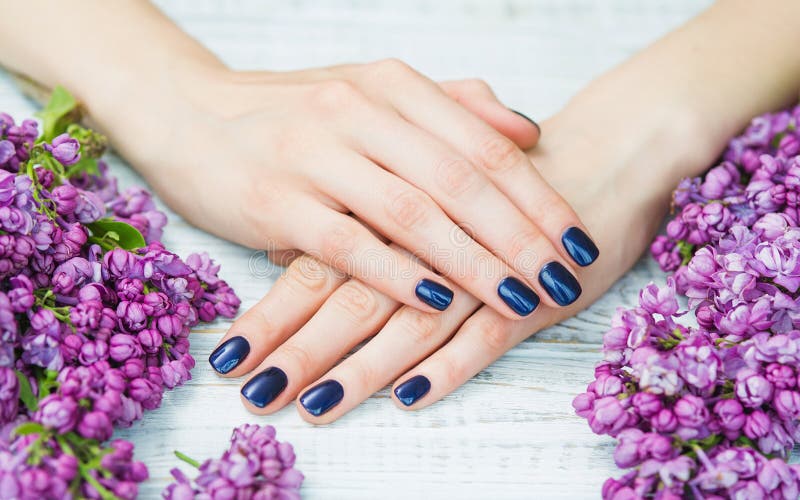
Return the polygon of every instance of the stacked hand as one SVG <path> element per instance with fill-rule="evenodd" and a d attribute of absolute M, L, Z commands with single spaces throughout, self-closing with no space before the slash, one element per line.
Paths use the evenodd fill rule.
<path fill-rule="evenodd" d="M 602 156 L 602 150 L 587 142 L 578 127 L 570 126 L 574 121 L 556 118 L 545 123 L 546 134 L 539 146 L 528 154 L 544 178 L 561 192 L 596 235 L 603 255 L 602 266 L 581 269 L 579 276 L 586 285 L 582 298 L 568 308 L 543 306 L 524 320 L 511 320 L 458 287 L 451 306 L 442 314 L 421 311 L 403 304 L 359 280 L 347 277 L 308 254 L 295 258 L 267 296 L 237 320 L 210 359 L 215 368 L 236 359 L 226 376 L 250 375 L 242 387 L 243 402 L 249 410 L 261 414 L 275 412 L 296 398 L 299 414 L 312 423 L 326 423 L 336 419 L 391 382 L 393 398 L 401 409 L 423 408 L 450 393 L 519 342 L 538 330 L 574 314 L 601 294 L 630 266 L 646 245 L 664 201 L 656 185 L 649 196 L 646 189 L 638 189 L 638 210 L 632 207 L 624 195 L 634 187 L 622 180 L 627 165 Z M 342 362 L 342 357 L 367 338 L 366 344 Z M 630 227 L 643 228 L 638 236 L 627 236 Z"/>
<path fill-rule="evenodd" d="M 169 101 L 167 115 L 177 118 L 162 135 L 163 147 L 155 147 L 158 168 L 148 168 L 149 158 L 135 158 L 160 194 L 195 224 L 250 247 L 272 251 L 298 249 L 346 275 L 353 276 L 393 300 L 431 313 L 448 309 L 458 286 L 508 318 L 515 319 L 531 314 L 540 302 L 555 307 L 570 305 L 582 293 L 574 269 L 591 264 L 598 254 L 574 211 L 540 176 L 520 147 L 535 145 L 539 126 L 500 104 L 485 83 L 470 81 L 438 85 L 398 61 L 285 73 L 246 73 L 209 69 Z M 125 154 L 136 157 L 140 152 L 133 148 Z M 174 190 L 182 182 L 187 188 Z"/>

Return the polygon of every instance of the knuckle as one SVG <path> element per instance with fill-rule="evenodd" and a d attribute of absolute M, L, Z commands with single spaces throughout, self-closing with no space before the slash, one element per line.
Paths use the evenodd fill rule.
<path fill-rule="evenodd" d="M 332 260 L 337 256 L 341 257 L 344 254 L 352 254 L 355 247 L 358 236 L 358 231 L 353 225 L 347 222 L 337 222 L 325 230 L 321 239 L 320 249 L 322 253 L 327 259 Z"/>
<path fill-rule="evenodd" d="M 430 343 L 437 335 L 441 322 L 441 316 L 435 314 L 427 313 L 408 307 L 404 307 L 399 310 L 395 318 L 402 332 L 407 335 L 411 336 L 416 344 L 425 345 Z"/>
<path fill-rule="evenodd" d="M 379 375 L 372 364 L 368 363 L 366 360 L 359 356 L 351 356 L 347 361 L 350 370 L 352 370 L 354 376 L 354 380 L 360 381 L 362 387 L 368 387 L 376 384 L 376 382 L 382 378 Z"/>
<path fill-rule="evenodd" d="M 323 268 L 321 263 L 315 259 L 307 255 L 303 255 L 292 262 L 284 275 L 286 282 L 292 285 L 298 285 L 302 288 L 311 291 L 320 291 L 325 287 L 329 280 L 328 274 Z"/>
<path fill-rule="evenodd" d="M 375 63 L 376 67 L 378 68 L 380 73 L 397 76 L 408 76 L 417 73 L 410 65 L 399 59 L 395 58 L 386 58 Z"/>
<path fill-rule="evenodd" d="M 387 214 L 397 225 L 404 229 L 409 230 L 414 226 L 422 224 L 425 220 L 426 214 L 430 211 L 432 203 L 425 194 L 414 189 L 403 188 L 389 194 L 386 208 Z"/>
<path fill-rule="evenodd" d="M 452 197 L 456 197 L 464 193 L 477 184 L 478 178 L 478 174 L 473 166 L 467 160 L 461 159 L 445 159 L 438 164 L 436 168 L 435 175 L 436 180 L 440 188 L 446 193 Z"/>
<path fill-rule="evenodd" d="M 507 171 L 523 163 L 525 156 L 514 143 L 506 137 L 493 133 L 486 139 L 482 141 L 479 150 L 478 155 L 481 167 L 489 171 L 500 173 Z"/>
<path fill-rule="evenodd" d="M 360 322 L 368 320 L 374 316 L 378 308 L 378 301 L 372 289 L 357 281 L 350 280 L 339 288 L 333 296 L 333 299 L 337 307 L 351 315 L 355 320 Z"/>
<path fill-rule="evenodd" d="M 289 365 L 293 365 L 297 367 L 303 372 L 313 369 L 316 365 L 309 349 L 296 343 L 287 343 L 280 347 L 280 353 L 284 360 L 285 358 Z"/>
<path fill-rule="evenodd" d="M 471 91 L 477 93 L 492 93 L 492 90 L 489 84 L 484 81 L 484 80 L 476 78 L 464 80 L 464 85 Z"/>
<path fill-rule="evenodd" d="M 355 85 L 345 80 L 331 80 L 316 84 L 311 89 L 310 101 L 314 107 L 320 110 L 328 112 L 328 111 L 339 112 L 344 109 L 352 108 L 361 102 L 362 97 L 359 91 Z"/>
<path fill-rule="evenodd" d="M 498 316 L 487 316 L 477 320 L 473 326 L 480 334 L 481 341 L 490 349 L 490 352 L 503 352 L 510 347 L 512 332 L 510 321 Z"/>
<path fill-rule="evenodd" d="M 441 373 L 443 373 L 445 379 L 445 383 L 444 387 L 448 388 L 451 390 L 457 387 L 463 383 L 463 368 L 452 356 L 446 355 L 445 356 L 441 356 L 438 362 L 441 364 Z"/>
<path fill-rule="evenodd" d="M 522 265 L 529 266 L 534 264 L 540 260 L 536 249 L 540 248 L 543 236 L 540 234 L 530 231 L 524 231 L 514 236 L 511 240 L 509 248 L 509 262 L 515 267 Z"/>

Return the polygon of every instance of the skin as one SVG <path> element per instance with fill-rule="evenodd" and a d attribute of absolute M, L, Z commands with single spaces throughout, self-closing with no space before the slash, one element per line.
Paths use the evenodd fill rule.
<path fill-rule="evenodd" d="M 321 381 L 335 379 L 344 385 L 344 400 L 318 418 L 297 407 L 302 417 L 317 425 L 337 419 L 384 385 L 422 374 L 432 382 L 429 393 L 407 409 L 419 409 L 444 397 L 523 339 L 589 305 L 635 262 L 647 245 L 668 206 L 669 194 L 681 177 L 697 174 L 712 163 L 728 139 L 753 116 L 791 103 L 800 87 L 800 61 L 794 52 L 800 41 L 800 4 L 793 0 L 722 0 L 699 17 L 592 83 L 555 116 L 542 124 L 543 140 L 523 158 L 500 135 L 523 148 L 535 145 L 538 135 L 531 125 L 503 108 L 483 83 L 461 82 L 437 87 L 398 61 L 279 74 L 232 72 L 144 2 L 121 2 L 113 12 L 87 0 L 63 7 L 43 2 L 9 2 L 0 21 L 0 61 L 47 84 L 62 83 L 77 94 L 115 145 L 177 211 L 205 229 L 250 246 L 274 250 L 276 260 L 292 257 L 279 250 L 300 248 L 303 252 L 269 294 L 236 322 L 224 339 L 241 334 L 250 340 L 252 353 L 227 376 L 239 376 L 277 365 L 287 373 L 290 383 L 277 399 L 261 410 L 244 401 L 249 410 L 262 414 L 278 410 Z M 409 262 L 404 251 L 419 255 L 412 242 L 436 243 L 446 225 L 435 226 L 423 236 L 387 234 L 384 215 L 370 220 L 367 202 L 344 190 L 367 172 L 414 185 L 453 222 L 463 222 L 483 246 L 475 251 L 492 263 L 481 272 L 448 275 L 448 282 L 421 266 L 409 268 L 413 280 L 428 275 L 455 288 L 454 301 L 443 314 L 423 309 L 400 279 L 379 279 L 358 267 L 339 264 L 322 247 L 329 230 L 291 232 L 294 212 L 306 215 L 302 223 L 332 216 L 360 235 L 398 262 Z M 520 269 L 509 265 L 508 233 L 489 237 L 485 228 L 534 224 L 552 245 L 522 238 L 521 248 L 535 247 L 536 263 L 565 257 L 556 242 L 567 221 L 590 230 L 602 254 L 589 268 L 573 269 L 585 290 L 578 303 L 559 309 L 540 292 L 544 304 L 522 322 L 485 285 L 515 271 L 525 281 L 536 265 Z M 374 158 L 393 149 L 375 131 L 354 125 L 388 118 L 393 113 L 407 118 L 386 123 L 388 128 L 427 134 L 420 144 L 448 147 L 448 154 L 424 153 L 425 165 L 443 165 L 441 157 L 464 159 L 497 197 L 472 203 L 484 212 L 460 217 L 429 181 L 402 169 L 402 155 Z M 86 38 L 78 55 L 48 53 L 35 42 L 41 30 Z M 489 169 L 471 145 L 488 143 L 467 137 L 493 138 L 510 156 L 507 168 Z M 301 155 L 305 160 L 284 171 L 281 161 Z M 355 171 L 353 165 L 368 161 L 391 164 Z M 359 342 L 374 335 L 364 347 L 334 367 Z M 387 77 L 392 85 L 376 89 L 374 72 Z M 410 92 L 417 97 L 412 104 L 396 100 Z M 529 226 L 517 226 L 514 234 L 532 234 Z M 270 164 L 264 154 L 283 154 Z M 327 177 L 321 170 L 347 173 Z M 261 100 L 274 106 L 252 107 Z M 219 165 L 230 165 L 221 176 Z"/>
<path fill-rule="evenodd" d="M 323 424 L 336 420 L 387 384 L 392 384 L 392 399 L 401 410 L 419 410 L 442 399 L 529 335 L 575 314 L 596 299 L 637 260 L 651 240 L 669 206 L 670 193 L 682 177 L 697 175 L 713 163 L 730 137 L 743 128 L 751 117 L 792 103 L 800 86 L 800 59 L 789 49 L 800 40 L 794 27 L 800 18 L 799 4 L 774 0 L 768 5 L 731 1 L 721 3 L 591 84 L 552 119 L 543 122 L 541 143 L 527 153 L 543 177 L 565 197 L 596 237 L 601 253 L 596 265 L 578 271 L 585 290 L 579 302 L 567 308 L 542 307 L 523 321 L 510 321 L 475 299 L 459 293 L 450 309 L 438 316 L 410 309 L 359 282 L 341 277 L 307 255 L 295 259 L 267 296 L 235 323 L 223 340 L 238 335 L 249 337 L 256 350 L 228 376 L 238 376 L 277 365 L 286 372 L 289 386 L 269 405 L 259 409 L 242 397 L 243 404 L 253 413 L 268 414 L 295 400 L 299 414 L 310 423 Z M 344 399 L 320 417 L 309 414 L 299 402 L 304 392 L 331 378 L 344 386 Z M 420 374 L 431 380 L 431 390 L 409 407 L 400 402 L 393 391 L 397 386 Z M 364 346 L 342 361 L 350 349 L 371 336 Z M 757 40 L 745 39 L 739 34 L 749 30 Z M 748 71 L 742 72 L 741 60 L 749 61 Z"/>
<path fill-rule="evenodd" d="M 449 84 L 451 93 L 397 59 L 289 72 L 231 71 L 146 2 L 125 0 L 108 9 L 97 0 L 84 0 L 68 4 L 35 1 L 24 5 L 9 4 L 2 26 L 0 57 L 6 64 L 49 85 L 59 82 L 78 95 L 118 149 L 176 211 L 201 228 L 250 247 L 272 251 L 299 249 L 345 274 L 355 277 L 395 300 L 427 312 L 439 312 L 416 297 L 415 286 L 424 278 L 453 289 L 457 285 L 511 319 L 521 318 L 498 296 L 498 284 L 506 277 L 518 278 L 537 292 L 544 304 L 558 306 L 538 281 L 539 270 L 549 262 L 558 262 L 575 275 L 575 266 L 561 242 L 561 234 L 570 227 L 585 227 L 570 206 L 543 180 L 521 149 L 536 144 L 539 127 L 502 106 L 487 89 L 478 89 L 471 83 Z M 82 50 L 52 54 L 31 39 L 35 32 L 66 33 Z M 495 129 L 450 96 L 472 92 L 473 109 L 495 120 Z M 458 257 L 476 264 L 470 273 L 459 272 Z M 418 265 L 409 252 L 427 265 Z"/>

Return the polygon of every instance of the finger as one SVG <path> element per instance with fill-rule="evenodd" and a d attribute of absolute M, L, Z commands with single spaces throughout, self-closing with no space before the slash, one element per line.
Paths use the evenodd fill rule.
<path fill-rule="evenodd" d="M 439 82 L 439 86 L 449 97 L 487 123 L 500 133 L 511 140 L 522 150 L 534 147 L 538 142 L 541 136 L 541 130 L 538 123 L 522 113 L 505 107 L 498 99 L 489 85 L 480 79 Z"/>
<path fill-rule="evenodd" d="M 407 66 L 397 62 L 387 62 L 383 74 L 378 73 L 380 85 L 394 106 L 406 119 L 446 142 L 457 151 L 464 152 L 466 158 L 479 167 L 492 181 L 528 218 L 536 223 L 565 259 L 570 259 L 580 266 L 590 265 L 597 259 L 599 252 L 585 227 L 567 202 L 549 185 L 532 165 L 528 157 L 512 142 L 448 97 L 435 83 L 420 75 Z M 420 107 L 421 101 L 429 104 Z"/>
<path fill-rule="evenodd" d="M 331 159 L 336 164 L 348 165 L 345 174 L 325 178 L 318 188 L 327 189 L 328 194 L 346 204 L 350 210 L 390 239 L 423 260 L 482 301 L 513 319 L 530 314 L 539 303 L 539 296 L 522 282 L 526 279 L 511 269 L 504 261 L 494 256 L 457 226 L 428 195 L 391 173 L 380 168 L 366 158 L 354 154 L 346 157 Z M 506 229 L 492 228 L 497 237 L 492 241 L 499 247 Z M 500 218 L 492 222 L 469 211 L 482 223 L 506 226 Z M 517 222 L 528 224 L 523 216 L 517 212 Z M 543 237 L 541 241 L 545 246 L 550 244 Z M 508 220 L 507 224 L 513 227 L 514 221 Z M 357 184 L 349 179 L 360 179 Z M 361 186 L 371 186 L 367 190 Z"/>
<path fill-rule="evenodd" d="M 236 320 L 209 357 L 209 362 L 216 372 L 225 376 L 236 377 L 249 372 L 262 361 L 265 357 L 310 319 L 320 306 L 341 283 L 346 279 L 344 275 L 308 256 L 304 255 L 294 260 L 287 270 L 275 283 L 268 294 Z"/>
<path fill-rule="evenodd" d="M 296 406 L 303 419 L 315 424 L 328 423 L 342 416 L 377 391 L 391 382 L 442 344 L 481 303 L 467 293 L 456 293 L 453 304 L 446 312 L 436 315 L 422 312 L 405 306 L 396 311 L 378 334 L 356 352 L 303 389 L 296 401 Z"/>
<path fill-rule="evenodd" d="M 253 376 L 246 381 L 241 390 L 243 404 L 254 413 L 265 414 L 277 411 L 295 398 L 299 390 L 323 373 L 360 342 L 377 331 L 400 305 L 397 301 L 358 281 L 351 279 L 335 290 L 310 320 L 284 343 L 264 359 Z M 337 387 L 330 387 L 328 391 L 329 403 L 335 399 Z"/>
<path fill-rule="evenodd" d="M 287 267 L 297 258 L 303 253 L 296 249 L 290 249 L 288 250 L 276 250 L 267 252 L 267 258 L 274 264 L 281 267 Z"/>
<path fill-rule="evenodd" d="M 450 341 L 429 357 L 396 381 L 392 389 L 392 397 L 399 408 L 415 410 L 425 407 L 437 401 L 463 384 L 514 346 L 552 321 L 555 309 L 542 310 L 541 314 L 524 321 L 509 321 L 487 307 L 482 307 L 467 320 Z"/>
<path fill-rule="evenodd" d="M 294 204 L 291 213 L 286 213 L 279 223 L 284 225 L 283 234 L 289 234 L 290 246 L 299 248 L 311 256 L 348 275 L 356 278 L 400 302 L 430 312 L 442 311 L 448 307 L 453 297 L 452 287 L 446 279 L 421 266 L 412 259 L 392 249 L 353 218 L 330 209 L 312 200 L 308 199 Z M 304 227 L 304 231 L 298 231 L 297 226 Z"/>
<path fill-rule="evenodd" d="M 527 217 L 473 164 L 430 134 L 390 113 L 375 113 L 370 117 L 374 127 L 354 132 L 360 147 L 367 155 L 397 175 L 418 187 L 433 198 L 449 217 L 464 228 L 485 248 L 516 272 L 515 278 L 521 278 L 551 307 L 567 306 L 579 298 L 581 289 L 571 265 L 542 230 Z M 492 274 L 494 287 L 478 290 L 468 282 L 473 279 L 466 271 L 458 274 L 443 271 L 438 264 L 428 260 L 434 267 L 504 315 L 508 315 L 507 308 L 495 307 L 498 299 L 486 300 L 492 294 L 503 294 L 498 285 L 511 283 L 518 289 L 517 282 L 502 282 L 508 276 L 505 266 L 496 269 L 505 274 Z M 378 198 L 365 208 L 369 213 L 360 213 L 351 205 L 352 210 L 367 220 L 370 214 L 376 219 L 375 202 L 382 198 L 394 204 L 397 194 L 379 189 L 387 183 L 374 184 L 378 189 L 366 192 L 357 189 L 359 184 L 339 181 L 340 190 L 347 193 L 338 199 L 343 203 L 367 197 Z M 408 210 L 413 205 L 426 205 L 401 191 L 403 209 L 422 219 L 412 224 L 424 226 L 430 222 L 423 216 L 431 210 Z M 431 249 L 406 246 L 407 242 L 392 234 L 391 239 L 416 252 L 430 253 Z M 347 176 L 362 179 L 375 175 L 375 169 L 360 168 L 361 173 Z M 433 240 L 423 239 L 411 241 L 424 245 Z M 514 311 L 526 316 L 533 310 Z M 378 225 L 381 220 L 369 220 L 370 225 Z M 391 135 L 384 134 L 383 130 L 393 130 Z M 448 250 L 437 245 L 436 249 Z"/>

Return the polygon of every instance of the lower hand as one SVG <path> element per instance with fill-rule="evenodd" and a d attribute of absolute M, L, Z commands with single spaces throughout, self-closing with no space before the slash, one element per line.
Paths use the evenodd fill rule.
<path fill-rule="evenodd" d="M 266 297 L 235 322 L 212 357 L 212 364 L 237 358 L 238 364 L 229 371 L 227 376 L 251 375 L 243 385 L 242 401 L 250 411 L 260 414 L 273 413 L 295 399 L 299 413 L 312 424 L 334 421 L 387 384 L 393 383 L 392 398 L 401 409 L 420 409 L 447 395 L 532 333 L 567 318 L 592 302 L 634 263 L 649 241 L 666 206 L 665 188 L 655 183 L 647 187 L 626 181 L 631 164 L 586 141 L 576 128 L 555 119 L 545 124 L 546 134 L 541 144 L 530 155 L 542 175 L 570 201 L 596 237 L 602 252 L 599 265 L 580 270 L 581 281 L 587 285 L 579 302 L 567 308 L 544 307 L 522 322 L 509 320 L 467 293 L 457 293 L 450 308 L 438 316 L 404 306 L 381 292 L 353 279 L 348 279 L 306 254 L 294 260 Z M 373 338 L 348 358 L 337 364 L 352 348 L 374 334 Z"/>

